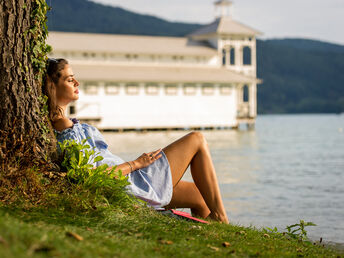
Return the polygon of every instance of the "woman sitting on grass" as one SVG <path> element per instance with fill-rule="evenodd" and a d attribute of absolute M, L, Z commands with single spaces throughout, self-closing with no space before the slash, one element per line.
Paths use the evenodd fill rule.
<path fill-rule="evenodd" d="M 74 77 L 72 69 L 65 59 L 48 59 L 47 75 L 43 91 L 48 97 L 49 115 L 53 126 L 57 134 L 57 139 L 60 143 L 67 139 L 73 139 L 80 143 L 82 139 L 87 139 L 87 143 L 97 151 L 104 159 L 94 164 L 98 166 L 104 164 L 115 166 L 122 171 L 123 175 L 127 175 L 130 184 L 127 188 L 128 192 L 145 201 L 154 208 L 164 207 L 169 208 L 190 208 L 193 215 L 218 221 L 228 224 L 228 219 L 223 204 L 214 168 L 206 140 L 201 132 L 192 132 L 172 143 L 165 148 L 143 154 L 134 161 L 125 161 L 110 152 L 100 132 L 94 127 L 87 124 L 81 124 L 75 119 L 70 119 L 65 116 L 67 105 L 79 98 L 78 82 Z M 190 164 L 194 183 L 180 180 Z"/>

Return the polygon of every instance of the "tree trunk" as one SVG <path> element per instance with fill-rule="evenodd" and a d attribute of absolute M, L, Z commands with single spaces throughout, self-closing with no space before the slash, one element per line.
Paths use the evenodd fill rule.
<path fill-rule="evenodd" d="M 32 51 L 32 42 L 35 42 L 34 33 L 28 33 L 30 29 L 34 28 L 37 24 L 33 10 L 39 5 L 38 0 L 3 0 L 0 3 L 0 96 L 1 103 L 0 108 L 0 172 L 7 169 L 5 167 L 19 168 L 51 163 L 54 150 L 54 137 L 51 126 L 46 114 L 42 111 L 44 104 L 42 100 L 41 93 L 42 82 L 37 73 L 36 69 L 33 63 L 34 57 Z M 42 30 L 42 26 L 39 26 L 37 31 Z"/>

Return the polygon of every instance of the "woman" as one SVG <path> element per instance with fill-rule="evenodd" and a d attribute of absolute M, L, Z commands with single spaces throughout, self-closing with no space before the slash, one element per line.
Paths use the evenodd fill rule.
<path fill-rule="evenodd" d="M 81 124 L 76 120 L 70 120 L 65 116 L 67 105 L 79 98 L 78 82 L 74 77 L 72 69 L 65 59 L 48 59 L 46 83 L 43 88 L 44 94 L 48 96 L 49 115 L 53 126 L 57 134 L 57 140 L 74 139 L 80 141 L 87 138 L 88 144 L 97 150 L 104 159 L 95 165 L 107 164 L 111 166 L 117 165 L 124 175 L 128 175 L 128 180 L 131 184 L 128 188 L 129 192 L 156 208 L 160 207 L 173 208 L 190 208 L 194 215 L 204 218 L 208 218 L 228 224 L 228 219 L 222 201 L 214 168 L 206 141 L 201 132 L 192 132 L 162 149 L 143 154 L 135 160 L 126 162 L 109 151 L 103 138 L 96 128 L 86 124 Z M 194 183 L 180 180 L 189 165 L 191 165 L 191 171 Z"/>

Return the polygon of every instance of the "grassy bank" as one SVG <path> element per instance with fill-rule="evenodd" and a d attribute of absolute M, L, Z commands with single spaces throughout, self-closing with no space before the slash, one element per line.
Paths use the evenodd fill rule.
<path fill-rule="evenodd" d="M 114 168 L 108 170 L 106 164 L 95 169 L 88 163 L 95 152 L 85 145 L 70 141 L 59 146 L 65 155 L 62 164 L 69 172 L 60 173 L 58 177 L 49 174 L 49 179 L 38 171 L 31 169 L 19 171 L 15 177 L 10 173 L 0 173 L 0 208 L 0 257 L 90 257 L 201 257 L 205 256 L 218 257 L 228 256 L 245 257 L 293 257 L 297 256 L 320 257 L 337 257 L 343 255 L 340 251 L 327 248 L 320 244 L 315 244 L 295 238 L 298 225 L 291 226 L 289 234 L 261 230 L 217 223 L 203 224 L 173 219 L 144 206 L 124 191 L 128 179 Z M 302 231 L 301 237 L 305 237 L 306 231 Z M 300 223 L 302 229 L 307 223 Z"/>
<path fill-rule="evenodd" d="M 145 208 L 138 208 L 134 210 L 124 210 L 116 209 L 83 213 L 79 212 L 68 212 L 61 210 L 35 208 L 27 209 L 12 208 L 2 206 L 0 210 L 0 257 L 26 257 L 30 256 L 49 257 L 55 256 L 66 257 L 166 257 L 222 256 L 255 257 L 263 256 L 280 257 L 292 256 L 329 257 L 343 256 L 343 253 L 322 246 L 289 238 L 280 234 L 268 233 L 249 228 L 213 223 L 207 225 L 177 220 L 164 216 Z"/>

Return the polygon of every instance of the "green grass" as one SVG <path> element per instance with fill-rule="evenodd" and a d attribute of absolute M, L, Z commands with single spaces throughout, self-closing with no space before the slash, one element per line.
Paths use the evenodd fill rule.
<path fill-rule="evenodd" d="M 123 190 L 127 183 L 126 178 L 117 173 L 115 178 L 107 173 L 106 167 L 99 167 L 95 170 L 88 164 L 89 158 L 95 153 L 87 150 L 87 145 L 70 142 L 66 151 L 64 147 L 60 146 L 65 154 L 63 165 L 69 170 L 66 175 L 60 178 L 52 179 L 43 178 L 37 171 L 31 169 L 23 171 L 9 184 L 5 173 L 0 174 L 4 177 L 0 181 L 0 196 L 8 196 L 6 205 L 0 203 L 0 257 L 130 257 L 201 257 L 205 256 L 218 257 L 228 256 L 241 257 L 297 257 L 301 256 L 316 257 L 337 257 L 344 254 L 339 251 L 306 241 L 297 240 L 306 237 L 306 227 L 313 223 L 301 221 L 289 227 L 288 233 L 283 235 L 275 229 L 261 230 L 217 223 L 203 224 L 177 220 L 160 214 L 142 205 L 133 198 L 129 197 Z"/>
<path fill-rule="evenodd" d="M 212 223 L 208 225 L 176 220 L 156 213 L 147 208 L 139 208 L 132 210 L 109 209 L 101 211 L 83 212 L 67 212 L 63 210 L 37 208 L 23 209 L 10 206 L 1 206 L 0 211 L 0 257 L 73 257 L 186 257 L 207 256 L 218 257 L 228 256 L 239 257 L 298 257 L 302 256 L 313 257 L 333 257 L 344 256 L 340 251 L 322 247 L 322 245 L 299 241 L 280 234 L 270 233 L 265 233 L 256 229 L 216 223 Z M 82 237 L 81 241 L 68 235 L 67 232 L 75 233 Z M 226 248 L 222 244 L 227 241 L 230 245 Z"/>

